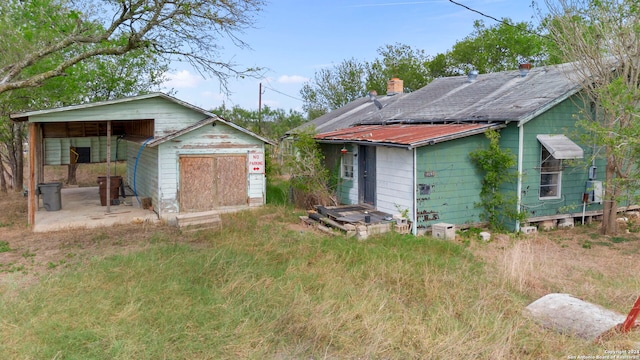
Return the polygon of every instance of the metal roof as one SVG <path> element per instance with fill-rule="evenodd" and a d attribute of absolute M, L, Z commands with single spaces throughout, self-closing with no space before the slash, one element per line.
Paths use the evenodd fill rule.
<path fill-rule="evenodd" d="M 289 132 L 294 134 L 308 126 L 314 126 L 317 133 L 328 132 L 356 125 L 406 123 L 447 123 L 500 122 L 504 123 L 514 121 L 525 123 L 579 91 L 581 87 L 575 62 L 557 65 L 533 68 L 524 76 L 517 70 L 484 74 L 480 74 L 471 82 L 467 76 L 456 76 L 436 79 L 424 87 L 411 93 L 376 97 L 383 106 L 380 110 L 368 97 L 359 98 L 341 108 L 328 113 Z"/>
<path fill-rule="evenodd" d="M 207 117 L 202 120 L 174 133 L 152 141 L 156 145 L 162 142 L 180 135 L 184 133 L 198 128 L 206 124 L 218 121 L 227 125 L 237 130 L 271 145 L 275 145 L 275 142 L 222 118 L 210 112 L 181 100 L 163 93 L 156 93 L 147 94 L 117 99 L 69 106 L 42 110 L 11 114 L 10 118 L 15 121 L 20 121 L 39 122 L 31 118 L 42 115 L 86 109 L 97 109 L 101 107 L 116 104 L 138 101 L 154 98 L 160 98 L 180 105 L 200 113 Z M 104 121 L 110 120 L 107 114 Z"/>
<path fill-rule="evenodd" d="M 582 148 L 564 135 L 560 134 L 555 134 L 551 135 L 547 134 L 539 134 L 537 137 L 538 141 L 544 146 L 555 159 L 580 159 L 584 158 L 584 153 Z"/>
<path fill-rule="evenodd" d="M 490 129 L 496 129 L 506 126 L 502 124 L 440 124 L 436 125 L 430 124 L 396 124 L 392 125 L 362 125 L 316 135 L 314 139 L 324 143 L 352 143 L 373 145 L 372 144 L 398 147 L 411 148 L 435 144 L 441 142 L 483 133 Z"/>

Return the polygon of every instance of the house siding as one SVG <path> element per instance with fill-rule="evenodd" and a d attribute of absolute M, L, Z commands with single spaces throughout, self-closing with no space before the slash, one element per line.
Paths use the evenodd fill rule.
<path fill-rule="evenodd" d="M 376 151 L 376 208 L 381 211 L 393 214 L 399 213 L 399 210 L 408 209 L 410 218 L 413 218 L 413 203 L 412 194 L 414 193 L 413 182 L 413 151 L 400 148 L 378 147 Z"/>
<path fill-rule="evenodd" d="M 521 211 L 525 211 L 528 218 L 534 217 L 551 216 L 559 214 L 578 213 L 582 211 L 582 197 L 586 190 L 586 183 L 588 179 L 588 168 L 591 164 L 591 159 L 593 155 L 591 144 L 581 143 L 581 137 L 584 132 L 581 128 L 576 126 L 576 115 L 581 111 L 579 96 L 575 96 L 560 103 L 524 125 L 522 162 L 523 160 Z M 542 146 L 535 136 L 539 134 L 563 134 L 584 149 L 584 158 L 576 160 L 563 160 L 563 168 L 561 182 L 560 199 L 540 199 L 539 193 L 540 183 L 540 166 Z M 501 132 L 501 147 L 510 149 L 514 154 L 518 155 L 518 128 L 515 122 Z M 598 203 L 591 203 L 586 206 L 585 211 L 602 210 L 602 205 Z M 512 184 L 506 184 L 501 191 L 510 191 L 515 193 L 516 189 L 512 188 Z M 596 166 L 600 169 L 604 169 L 604 159 L 596 159 Z M 595 180 L 603 180 L 603 175 L 601 171 Z M 515 230 L 515 223 L 507 227 Z"/>
<path fill-rule="evenodd" d="M 428 227 L 440 222 L 454 224 L 479 223 L 481 210 L 474 205 L 480 201 L 479 195 L 481 187 L 482 178 L 469 158 L 469 153 L 487 145 L 488 141 L 484 135 L 477 135 L 422 147 L 417 149 L 416 200 L 417 216 L 415 225 L 418 233 L 426 231 Z"/>

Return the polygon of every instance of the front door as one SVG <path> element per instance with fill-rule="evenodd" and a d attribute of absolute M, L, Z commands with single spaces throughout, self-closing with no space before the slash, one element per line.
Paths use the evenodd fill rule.
<path fill-rule="evenodd" d="M 375 147 L 369 146 L 359 146 L 358 162 L 359 184 L 359 198 L 360 202 L 375 206 L 376 176 L 376 156 Z"/>

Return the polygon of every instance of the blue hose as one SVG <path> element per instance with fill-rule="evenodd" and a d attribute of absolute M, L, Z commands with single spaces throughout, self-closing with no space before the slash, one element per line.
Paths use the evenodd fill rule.
<path fill-rule="evenodd" d="M 154 137 L 149 137 L 151 138 L 146 139 L 141 146 L 136 157 L 135 166 L 134 164 L 133 183 L 133 188 L 134 194 L 139 204 L 140 202 L 138 195 L 136 185 L 136 175 L 137 171 L 138 161 L 142 152 L 142 151 L 148 142 L 154 139 Z"/>

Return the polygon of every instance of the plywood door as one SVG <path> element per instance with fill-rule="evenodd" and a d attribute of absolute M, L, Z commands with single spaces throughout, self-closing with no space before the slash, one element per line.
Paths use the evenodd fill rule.
<path fill-rule="evenodd" d="M 216 182 L 217 206 L 234 206 L 247 204 L 248 195 L 247 194 L 247 163 L 246 156 L 214 156 L 214 173 Z"/>
<path fill-rule="evenodd" d="M 247 181 L 246 156 L 238 155 L 220 156 L 186 156 L 180 157 L 180 203 L 182 212 L 204 211 L 223 206 L 234 206 L 247 204 Z"/>
<path fill-rule="evenodd" d="M 212 209 L 215 205 L 214 168 L 214 157 L 180 157 L 179 163 L 180 169 L 180 204 L 181 212 L 198 211 L 203 211 Z"/>

